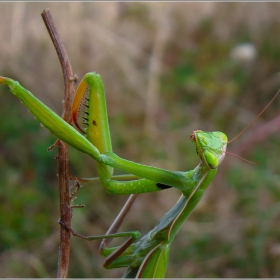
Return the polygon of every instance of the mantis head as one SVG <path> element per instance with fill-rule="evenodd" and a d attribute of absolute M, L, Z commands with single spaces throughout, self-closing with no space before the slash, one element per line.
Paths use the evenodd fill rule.
<path fill-rule="evenodd" d="M 236 157 L 244 161 L 254 164 L 253 162 L 246 160 L 232 153 L 226 152 L 227 144 L 228 144 L 234 141 L 244 133 L 266 110 L 276 98 L 280 93 L 280 88 L 272 99 L 258 115 L 242 130 L 239 134 L 229 141 L 228 141 L 227 137 L 224 133 L 220 132 L 204 132 L 200 130 L 195 131 L 190 135 L 190 140 L 195 143 L 197 153 L 204 164 L 211 169 L 215 169 L 220 165 L 224 158 L 226 153 Z"/>
<path fill-rule="evenodd" d="M 224 133 L 216 131 L 217 132 L 206 132 L 199 130 L 192 132 L 190 140 L 195 143 L 197 153 L 204 164 L 211 169 L 215 169 L 220 165 L 223 160 L 225 156 L 228 140 L 227 136 Z"/>

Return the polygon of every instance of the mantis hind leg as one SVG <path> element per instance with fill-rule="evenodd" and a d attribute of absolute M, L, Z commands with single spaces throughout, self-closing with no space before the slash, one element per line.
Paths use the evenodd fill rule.
<path fill-rule="evenodd" d="M 68 229 L 73 235 L 86 240 L 90 241 L 95 240 L 102 239 L 99 250 L 100 254 L 106 257 L 103 264 L 104 268 L 110 268 L 125 267 L 130 266 L 134 259 L 133 250 L 136 244 L 132 244 L 136 239 L 140 238 L 141 235 L 139 231 L 134 231 L 117 233 L 118 230 L 131 207 L 137 195 L 131 195 L 113 223 L 105 235 L 91 236 L 84 236 L 77 233 L 71 228 L 67 226 L 64 222 L 60 221 L 58 222 Z M 111 248 L 107 248 L 112 239 L 118 237 L 129 237 L 123 244 L 117 247 Z"/>
<path fill-rule="evenodd" d="M 105 236 L 109 236 L 116 233 L 123 222 L 126 216 L 135 200 L 137 196 L 136 194 L 131 194 L 133 195 L 130 195 L 127 201 L 107 232 Z M 134 241 L 135 240 L 134 236 L 130 236 L 130 238 L 110 254 L 105 260 L 103 264 L 105 268 L 109 267 L 112 262 L 118 258 Z M 107 247 L 110 243 L 112 240 L 112 238 L 107 238 L 102 240 L 101 245 L 100 243 L 99 251 L 101 255 L 106 255 L 106 251 Z"/>
<path fill-rule="evenodd" d="M 129 236 L 129 237 L 121 246 L 113 248 L 103 248 L 101 252 L 100 252 L 102 256 L 107 256 L 103 264 L 104 268 L 109 268 L 126 267 L 130 265 L 130 264 L 133 260 L 132 252 L 134 247 L 132 243 L 141 236 L 140 232 L 138 231 L 125 232 L 108 234 L 103 235 L 91 236 L 84 236 L 77 233 L 71 228 L 64 223 L 63 221 L 59 221 L 60 224 L 68 229 L 74 236 L 90 241 L 101 239 L 110 239 L 120 237 L 125 237 Z M 116 264 L 110 267 L 110 265 L 115 261 Z M 120 255 L 123 254 L 122 258 Z M 127 248 L 131 247 L 131 249 Z"/>

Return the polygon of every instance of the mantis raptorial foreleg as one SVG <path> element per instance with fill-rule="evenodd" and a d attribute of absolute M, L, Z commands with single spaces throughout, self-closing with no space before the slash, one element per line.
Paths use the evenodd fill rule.
<path fill-rule="evenodd" d="M 110 151 L 110 140 L 106 140 L 107 145 L 103 145 L 105 154 L 101 154 L 99 150 L 93 143 L 100 145 L 102 150 L 102 139 L 109 137 L 109 133 L 105 133 L 100 137 L 94 138 L 89 141 L 87 138 L 92 136 L 91 132 L 85 137 L 82 135 L 69 124 L 62 119 L 54 112 L 39 100 L 30 92 L 24 88 L 17 82 L 8 78 L 0 77 L 0 84 L 7 84 L 10 88 L 11 92 L 17 96 L 28 108 L 42 124 L 61 140 L 84 153 L 88 154 L 98 162 L 98 172 L 101 181 L 109 193 L 124 194 L 152 192 L 161 190 L 167 186 L 172 186 L 180 188 L 184 186 L 185 180 L 183 176 L 179 173 L 135 163 L 126 160 L 122 160 Z M 104 88 L 100 76 L 94 73 L 89 73 L 84 77 L 83 82 L 89 85 L 91 95 L 93 96 L 97 93 L 104 96 Z M 138 180 L 121 182 L 116 180 L 111 180 L 112 169 L 108 165 L 128 172 L 143 178 Z M 105 115 L 101 117 L 99 122 L 98 119 L 88 119 L 93 125 L 93 127 L 102 125 L 102 131 L 106 129 L 107 124 L 102 121 L 107 118 L 106 110 L 100 112 Z M 88 110 L 92 108 L 91 98 L 89 101 Z M 106 109 L 106 104 L 101 105 Z M 82 89 L 85 88 L 83 84 Z M 98 87 L 95 86 L 97 83 Z"/>

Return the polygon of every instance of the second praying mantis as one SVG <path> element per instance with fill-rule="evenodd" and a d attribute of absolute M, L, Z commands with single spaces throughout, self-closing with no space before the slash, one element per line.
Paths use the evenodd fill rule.
<path fill-rule="evenodd" d="M 90 240 L 103 239 L 100 248 L 100 253 L 106 257 L 103 267 L 110 268 L 128 267 L 123 277 L 132 278 L 165 278 L 169 254 L 171 244 L 182 225 L 200 200 L 217 172 L 218 167 L 224 159 L 228 142 L 227 135 L 221 132 L 204 132 L 200 130 L 194 131 L 189 138 L 196 145 L 196 151 L 200 159 L 198 166 L 194 169 L 186 172 L 170 171 L 141 164 L 126 160 L 117 156 L 112 150 L 103 82 L 98 74 L 94 72 L 85 75 L 78 87 L 72 106 L 72 120 L 76 125 L 80 132 L 71 126 L 17 82 L 8 78 L 0 77 L 0 84 L 8 85 L 12 93 L 17 96 L 38 120 L 59 139 L 82 152 L 87 154 L 97 161 L 99 179 L 108 192 L 112 194 L 131 194 L 127 202 L 111 227 L 105 235 L 84 237 L 75 232 L 61 221 L 62 226 L 66 227 L 75 235 Z M 159 191 L 172 187 L 181 190 L 182 194 L 177 203 L 166 213 L 149 233 L 140 238 L 141 234 L 137 231 L 116 233 L 135 198 L 135 194 Z M 86 91 L 88 91 L 88 100 L 85 113 L 85 128 L 81 128 L 78 122 L 80 104 Z M 108 244 L 112 238 L 129 236 L 127 241 L 121 246 L 109 248 Z M 113 168 L 127 172 L 133 175 L 113 176 Z M 279 91 L 269 104 L 277 97 Z"/>

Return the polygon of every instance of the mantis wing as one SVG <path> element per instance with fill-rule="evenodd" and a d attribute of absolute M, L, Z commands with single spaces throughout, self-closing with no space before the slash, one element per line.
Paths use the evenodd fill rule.
<path fill-rule="evenodd" d="M 170 249 L 170 243 L 166 243 L 168 244 L 160 244 L 147 254 L 140 267 L 136 276 L 136 278 L 165 278 L 165 277 L 168 261 Z"/>

